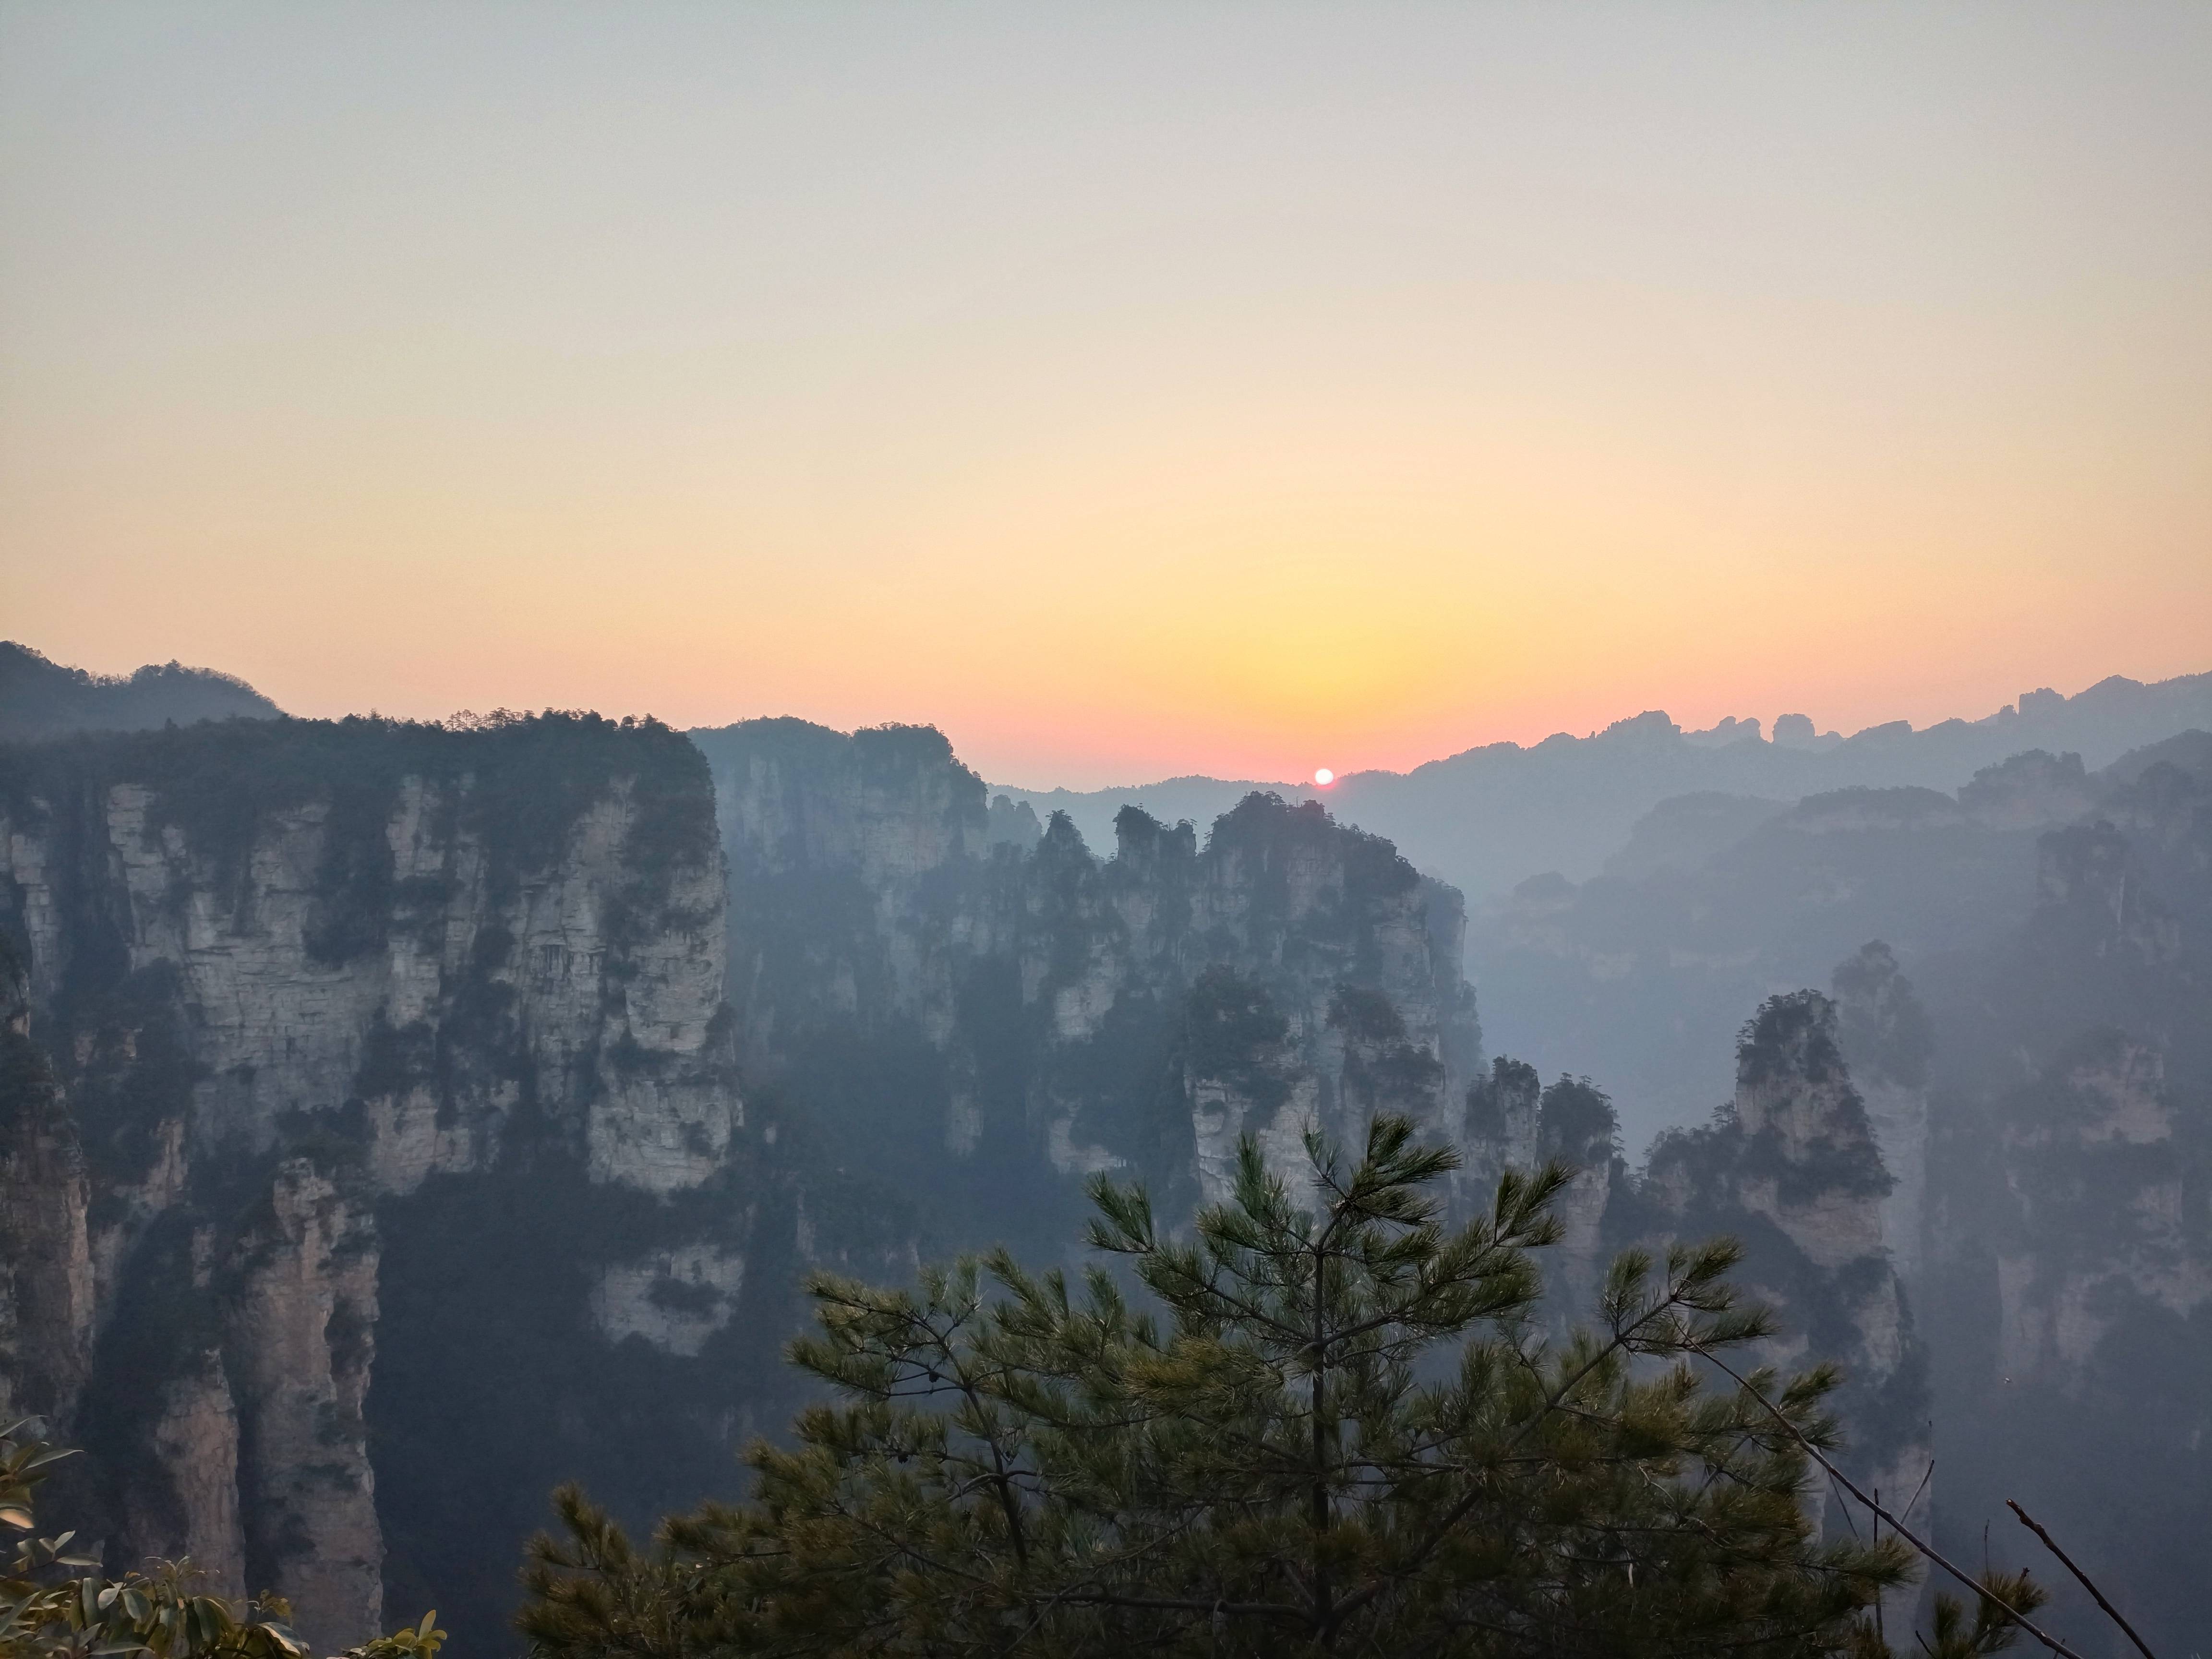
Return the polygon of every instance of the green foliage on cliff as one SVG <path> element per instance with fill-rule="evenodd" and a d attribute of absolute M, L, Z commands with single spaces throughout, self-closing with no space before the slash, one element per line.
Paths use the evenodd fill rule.
<path fill-rule="evenodd" d="M 1288 1034 L 1288 1023 L 1263 988 L 1223 964 L 1202 971 L 1187 998 L 1182 1064 L 1188 1080 L 1221 1083 L 1251 1102 L 1262 1113 L 1273 1112 L 1289 1094 L 1282 1046 Z"/>
<path fill-rule="evenodd" d="M 1617 1119 L 1611 1099 L 1587 1077 L 1562 1076 L 1541 1092 L 1539 1119 L 1540 1155 L 1581 1168 L 1603 1170 L 1617 1158 Z"/>
<path fill-rule="evenodd" d="M 1504 1147 L 1512 1130 L 1512 1117 L 1522 1112 L 1533 1109 L 1540 1095 L 1540 1080 L 1534 1066 L 1502 1054 L 1493 1058 L 1489 1075 L 1477 1077 L 1468 1088 L 1465 1122 L 1469 1139 L 1480 1144 Z"/>
<path fill-rule="evenodd" d="M 1455 1161 L 1385 1116 L 1354 1166 L 1314 1137 L 1310 1182 L 1296 1193 L 1243 1145 L 1234 1202 L 1205 1211 L 1188 1240 L 1161 1234 L 1143 1191 L 1095 1181 L 1092 1247 L 1128 1270 L 1034 1275 L 1002 1252 L 927 1271 L 913 1291 L 817 1274 L 811 1285 L 821 1328 L 793 1357 L 839 1397 L 801 1412 L 793 1446 L 753 1445 L 754 1499 L 674 1518 L 647 1553 L 572 1488 L 559 1495 L 567 1537 L 534 1546 L 523 1628 L 543 1659 L 722 1654 L 1422 1655 L 1879 1655 L 1865 1610 L 1908 1564 L 1899 1543 L 1820 1542 L 1801 1503 L 1808 1444 L 1833 1444 L 1824 1370 L 1781 1382 L 1764 1371 L 1709 1392 L 1698 1372 L 1768 1329 L 1726 1283 L 1736 1252 L 1724 1244 L 1622 1257 L 1607 1279 L 1598 1330 L 1555 1342 L 1543 1334 L 1533 1250 L 1557 1237 L 1546 1209 L 1565 1170 L 1504 1180 L 1491 1213 L 1450 1230 L 1427 1190 Z M 1945 1655 L 2002 1646 L 2002 1630 L 1969 1631 Z"/>
<path fill-rule="evenodd" d="M 1818 991 L 1805 990 L 1769 997 L 1741 1030 L 1737 1047 L 1739 1087 L 1756 1090 L 1771 1086 L 1827 1091 L 1820 1133 L 1797 1145 L 1786 1145 L 1780 1127 L 1771 1121 L 1753 1132 L 1705 1140 L 1709 1151 L 1735 1158 L 1741 1172 L 1771 1178 L 1784 1202 L 1801 1203 L 1838 1194 L 1876 1197 L 1889 1192 L 1893 1180 L 1882 1164 L 1863 1103 L 1852 1085 L 1838 1040 L 1836 1005 Z M 1679 1151 L 1699 1144 L 1693 1139 L 1668 1138 Z"/>
<path fill-rule="evenodd" d="M 711 785 L 703 758 L 681 735 L 656 721 L 550 711 L 458 726 L 352 716 L 335 722 L 279 718 L 72 739 L 0 751 L 0 803 L 19 824 L 99 817 L 116 785 L 137 785 L 150 792 L 149 828 L 173 831 L 210 872 L 218 897 L 234 910 L 247 898 L 248 860 L 274 822 L 289 814 L 319 815 L 325 825 L 307 947 L 316 959 L 334 964 L 382 945 L 390 928 L 439 906 L 444 890 L 398 882 L 387 831 L 408 780 L 432 788 L 434 832 L 465 836 L 483 849 L 489 896 L 498 902 L 560 859 L 580 815 L 622 787 L 639 810 L 623 855 L 642 905 L 665 896 L 674 868 L 709 866 L 717 854 Z M 81 937 L 101 938 L 114 927 L 101 890 L 105 870 L 64 870 L 64 897 L 85 909 Z"/>
<path fill-rule="evenodd" d="M 309 1659 L 309 1650 L 287 1626 L 291 1612 L 283 1597 L 266 1594 L 243 1602 L 204 1593 L 190 1559 L 151 1563 L 151 1571 L 131 1571 L 110 1578 L 88 1558 L 71 1553 L 75 1533 L 42 1537 L 35 1529 L 36 1491 L 72 1451 L 47 1443 L 33 1419 L 0 1429 L 0 1534 L 17 1534 L 11 1555 L 0 1564 L 0 1659 L 118 1659 L 142 1654 L 151 1659 Z M 417 1623 L 347 1650 L 339 1659 L 434 1659 L 446 1638 L 433 1611 Z"/>

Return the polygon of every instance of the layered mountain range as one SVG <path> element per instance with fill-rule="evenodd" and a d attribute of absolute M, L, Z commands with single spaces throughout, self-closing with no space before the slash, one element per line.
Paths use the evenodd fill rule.
<path fill-rule="evenodd" d="M 1732 717 L 1703 731 L 1686 731 L 1662 712 L 1647 711 L 1583 737 L 1560 732 L 1536 744 L 1493 743 L 1397 773 L 1353 770 L 1327 788 L 1183 777 L 1144 785 L 1085 792 L 1000 787 L 996 791 L 1042 815 L 1062 810 L 1096 840 L 1123 805 L 1136 805 L 1159 817 L 1206 822 L 1255 788 L 1325 799 L 1336 817 L 1388 837 L 1419 867 L 1480 903 L 1502 896 L 1523 880 L 1549 872 L 1577 882 L 1599 873 L 1620 853 L 1639 820 L 1662 803 L 1701 792 L 1751 798 L 1780 807 L 1807 795 L 1856 787 L 1954 788 L 1976 771 L 2033 749 L 2078 754 L 2094 769 L 2133 750 L 2192 729 L 2212 729 L 2212 673 L 2146 684 L 2114 675 L 2069 697 L 2049 687 L 2030 691 L 1980 720 L 1950 719 L 1918 730 L 1899 720 L 1852 733 L 1820 732 L 1805 714 L 1782 714 L 1768 732 L 1758 718 Z"/>
<path fill-rule="evenodd" d="M 1787 987 L 1828 982 L 1838 1012 L 1836 1039 L 1881 1165 L 1881 1243 L 1925 1333 L 1939 1477 L 1938 1533 L 1978 1553 L 1974 1527 L 2016 1497 L 2065 1536 L 2095 1543 L 2100 1581 L 2119 1589 L 2136 1620 L 2177 1644 L 2208 1611 L 2189 1544 L 2212 1525 L 2212 1469 L 2203 1451 L 2212 1383 L 2212 735 L 2191 732 L 2088 771 L 2078 756 L 2031 751 L 1978 772 L 1954 792 L 1913 788 L 1832 791 L 1784 807 L 1696 796 L 1658 808 L 1604 874 L 1579 884 L 1540 878 L 1476 914 L 1471 927 L 1488 1019 L 1551 1064 L 1584 1063 L 1611 1082 L 1637 1142 L 1655 1133 L 1647 1190 L 1716 1131 L 1674 1128 L 1717 1101 L 1722 1124 L 1747 1122 L 1741 1064 L 1732 1091 L 1718 1051 L 1741 1007 Z M 2014 1528 L 1994 1548 L 2033 1566 Z"/>
<path fill-rule="evenodd" d="M 579 1477 L 632 1522 L 736 1485 L 732 1444 L 782 1423 L 799 1397 L 779 1356 L 808 1266 L 901 1279 L 922 1256 L 1004 1240 L 1035 1261 L 1069 1251 L 1090 1173 L 1144 1180 L 1171 1216 L 1216 1195 L 1240 1133 L 1292 1173 L 1307 1125 L 1351 1136 L 1376 1110 L 1406 1111 L 1465 1158 L 1455 1202 L 1478 1204 L 1503 1168 L 1559 1158 L 1577 1167 L 1547 1271 L 1562 1315 L 1586 1305 L 1613 1250 L 1731 1231 L 1747 1244 L 1743 1278 L 1781 1316 L 1769 1358 L 1842 1363 L 1851 1469 L 1971 1555 L 1999 1498 L 2018 1494 L 2106 1567 L 2155 1632 L 2182 1631 L 2207 1609 L 2177 1550 L 2212 1521 L 2198 1421 L 2212 1377 L 2208 919 L 2212 919 L 2212 739 L 2183 738 L 2092 772 L 2075 755 L 2024 755 L 1942 792 L 1670 801 L 1618 846 L 1613 873 L 1540 883 L 1478 907 L 1322 805 L 1254 791 L 1200 827 L 1124 805 L 1103 835 L 993 793 L 927 727 L 842 732 L 782 720 L 679 734 L 652 723 L 550 716 L 424 726 L 253 719 L 0 748 L 0 1393 L 88 1448 L 58 1498 L 117 1560 L 188 1551 L 224 1585 L 284 1589 L 319 1644 L 433 1605 L 467 1642 L 497 1646 L 520 1546 L 556 1480 Z M 1655 1114 L 1650 1079 L 1682 1091 Z"/>
<path fill-rule="evenodd" d="M 1468 953 L 1492 1028 L 1540 1065 L 1586 1066 L 1613 1085 L 1634 1145 L 1668 1126 L 1695 1121 L 1728 1088 L 1724 1045 L 1747 1005 L 1778 990 L 1826 981 L 1834 964 L 1867 941 L 1880 939 L 1911 972 L 1935 957 L 1995 947 L 2026 924 L 2037 902 L 2039 848 L 2046 832 L 2099 815 L 2153 763 L 2203 764 L 2206 740 L 2185 734 L 2089 773 L 2078 755 L 2029 751 L 1981 770 L 1950 791 L 1917 787 L 1830 790 L 1790 804 L 1702 793 L 1663 803 L 1638 823 L 1603 872 L 1577 884 L 1553 873 L 1534 878 L 1478 908 Z"/>
<path fill-rule="evenodd" d="M 1310 1118 L 1346 1132 L 1387 1101 L 1449 1135 L 1477 1046 L 1455 895 L 1423 880 L 1385 844 L 1276 800 L 1249 801 L 1206 838 L 1131 814 L 1109 860 L 1058 820 L 1030 849 L 993 842 L 981 782 L 931 731 L 840 734 L 772 721 L 691 741 L 652 724 L 553 715 L 451 729 L 374 721 L 241 720 L 0 750 L 0 929 L 11 953 L 0 1118 L 0 1410 L 40 1413 L 87 1449 L 63 1502 L 117 1561 L 189 1553 L 222 1586 L 280 1589 L 318 1645 L 360 1640 L 392 1607 L 440 1607 L 451 1627 L 495 1644 L 520 1547 L 556 1480 L 579 1477 L 635 1521 L 735 1484 L 734 1443 L 783 1420 L 796 1400 L 778 1358 L 807 1265 L 903 1277 L 921 1254 L 1000 1238 L 1065 1251 L 1091 1170 L 1142 1175 L 1184 1209 L 1212 1188 L 1240 1132 L 1261 1133 L 1286 1165 Z"/>

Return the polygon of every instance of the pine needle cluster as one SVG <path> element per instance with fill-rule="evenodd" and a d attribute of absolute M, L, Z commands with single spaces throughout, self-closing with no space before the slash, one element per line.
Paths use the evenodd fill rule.
<path fill-rule="evenodd" d="M 1487 1214 L 1450 1227 L 1436 1193 L 1455 1154 L 1417 1142 L 1410 1121 L 1380 1116 L 1355 1164 L 1316 1135 L 1297 1192 L 1245 1144 L 1231 1200 L 1205 1210 L 1185 1237 L 1164 1231 L 1142 1190 L 1096 1179 L 1087 1271 L 1030 1273 L 1001 1251 L 926 1270 L 913 1288 L 882 1289 L 825 1273 L 811 1280 L 818 1326 L 791 1354 L 830 1395 L 799 1415 L 790 1443 L 751 1445 L 752 1498 L 672 1518 L 643 1552 L 573 1487 L 556 1495 L 565 1535 L 533 1543 L 522 1627 L 541 1659 L 705 1659 L 705 1656 L 1273 1656 L 1311 1653 L 1450 1659 L 1495 1656 L 1881 1656 L 1869 1611 L 1913 1565 L 1901 1543 L 1823 1540 L 1808 1516 L 1809 1449 L 1835 1445 L 1829 1368 L 1785 1378 L 1748 1366 L 1721 1389 L 1700 1361 L 1757 1342 L 1771 1326 L 1728 1282 L 1739 1252 L 1729 1241 L 1623 1255 L 1610 1268 L 1594 1328 L 1561 1337 L 1547 1326 L 1534 1253 L 1559 1237 L 1549 1207 L 1571 1171 L 1507 1174 Z M 1943 1659 L 2005 1645 L 2006 1620 L 1948 1611 L 1937 1632 Z"/>

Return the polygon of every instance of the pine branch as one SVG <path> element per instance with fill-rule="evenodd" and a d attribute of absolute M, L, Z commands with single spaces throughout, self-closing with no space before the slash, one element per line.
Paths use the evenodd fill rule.
<path fill-rule="evenodd" d="M 1772 1417 L 1807 1455 L 1810 1456 L 1867 1508 L 1887 1522 L 1917 1552 L 2006 1615 L 2013 1623 L 2063 1659 L 2084 1659 L 2075 1650 L 2045 1631 L 1992 1592 L 1986 1584 L 1970 1577 L 1911 1530 L 1899 1517 L 1878 1504 L 1845 1474 L 1777 1407 L 1731 1367 L 1710 1352 L 1699 1355 L 1734 1380 Z"/>

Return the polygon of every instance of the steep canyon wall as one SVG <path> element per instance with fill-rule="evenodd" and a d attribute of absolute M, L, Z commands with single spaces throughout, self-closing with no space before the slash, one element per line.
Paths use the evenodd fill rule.
<path fill-rule="evenodd" d="M 48 1413 L 91 1452 L 64 1494 L 120 1559 L 189 1552 L 226 1587 L 283 1589 L 321 1644 L 434 1605 L 474 1644 L 496 1644 L 519 1548 L 556 1480 L 579 1477 L 630 1522 L 734 1487 L 733 1443 L 784 1421 L 796 1396 L 778 1355 L 807 1265 L 903 1278 L 920 1255 L 1004 1241 L 1036 1260 L 1070 1249 L 1091 1173 L 1145 1180 L 1170 1215 L 1218 1194 L 1240 1133 L 1294 1170 L 1307 1124 L 1349 1136 L 1377 1109 L 1407 1111 L 1466 1157 L 1457 1202 L 1481 1201 L 1503 1168 L 1560 1158 L 1577 1166 L 1547 1273 L 1583 1310 L 1613 1251 L 1732 1231 L 1747 1242 L 1746 1284 L 1780 1310 L 1771 1359 L 1843 1363 L 1853 1468 L 1942 1518 L 1981 1504 L 1999 1432 L 2043 1435 L 2148 1352 L 2186 1369 L 2203 1327 L 2205 809 L 2197 774 L 2169 766 L 2099 781 L 2051 757 L 1995 771 L 1972 797 L 1835 798 L 1753 819 L 1744 880 L 1661 872 L 1619 951 L 1704 977 L 1745 1026 L 1721 1112 L 1631 1168 L 1604 1089 L 1482 1053 L 1457 894 L 1317 806 L 1255 793 L 1201 830 L 1122 811 L 1108 848 L 988 793 L 933 730 L 833 731 L 780 720 L 680 736 L 653 725 L 551 716 L 473 729 L 270 720 L 0 749 L 0 931 L 15 963 L 0 1012 L 0 1407 Z M 1863 946 L 1819 896 L 1868 887 L 1908 919 L 1927 893 L 1966 908 L 2025 871 L 1983 949 Z M 1594 1018 L 1610 967 L 1588 894 L 1516 901 L 1523 968 L 1556 945 Z M 1734 890 L 1788 916 L 1821 969 L 1739 959 L 1744 920 L 1714 912 Z M 2176 1405 L 2137 1449 L 2195 1447 Z M 1900 845 L 1933 863 L 1885 888 L 1874 872 Z M 1956 1423 L 1992 1387 L 2027 1405 Z"/>
<path fill-rule="evenodd" d="M 1237 1135 L 1257 1133 L 1286 1164 L 1309 1119 L 1337 1128 L 1386 1098 L 1443 1133 L 1457 1133 L 1456 1101 L 1480 1049 L 1473 995 L 1459 968 L 1464 916 L 1457 894 L 1423 878 L 1385 842 L 1335 823 L 1318 807 L 1255 794 L 1219 818 L 1206 836 L 1129 809 L 1118 818 L 1111 855 L 1095 854 L 1064 816 L 1039 827 L 993 814 L 981 784 L 934 731 L 907 727 L 840 734 L 794 721 L 763 721 L 693 735 L 713 763 L 731 875 L 732 987 L 749 1066 L 861 1165 L 947 1195 L 920 1224 L 935 1242 L 1012 1236 L 1057 1250 L 1073 1237 L 1080 1177 L 1106 1169 L 1146 1179 L 1171 1206 L 1218 1194 Z"/>
<path fill-rule="evenodd" d="M 482 1275 L 490 1230 L 466 1219 L 490 1194 L 561 1191 L 578 1201 L 552 1260 L 577 1281 L 562 1335 L 607 1341 L 656 1316 L 654 1290 L 667 1277 L 696 1326 L 731 1318 L 714 1254 L 744 1230 L 698 1202 L 707 1189 L 741 1185 L 748 1145 L 721 996 L 726 954 L 721 866 L 705 768 L 679 736 L 654 726 L 552 716 L 472 732 L 378 722 L 244 722 L 0 751 L 0 921 L 16 964 L 0 1181 L 6 1184 L 10 1279 L 0 1318 L 0 1409 L 42 1413 L 92 1453 L 76 1498 L 117 1560 L 188 1553 L 226 1589 L 273 1588 L 289 1596 L 312 1642 L 343 1646 L 379 1626 L 388 1577 L 415 1595 L 441 1588 L 442 1562 L 393 1543 L 386 1516 L 412 1510 L 416 1487 L 477 1474 L 463 1457 L 442 1477 L 422 1471 L 467 1437 L 386 1380 L 421 1361 L 422 1302 Z M 514 1360 L 485 1330 L 429 1358 L 442 1373 L 511 1387 Z M 446 1229 L 447 1260 L 422 1264 L 411 1247 L 425 1225 Z M 698 1348 L 692 1328 L 661 1346 Z"/>

